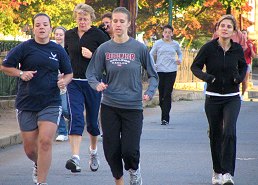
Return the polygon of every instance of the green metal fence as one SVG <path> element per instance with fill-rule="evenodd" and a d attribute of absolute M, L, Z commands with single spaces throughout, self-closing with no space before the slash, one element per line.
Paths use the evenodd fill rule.
<path fill-rule="evenodd" d="M 6 75 L 2 72 L 0 70 L 0 98 L 11 98 L 15 96 L 17 92 L 17 77 L 10 77 Z"/>
<path fill-rule="evenodd" d="M 10 77 L 6 75 L 1 71 L 0 72 L 0 99 L 7 99 L 15 97 L 17 92 L 17 78 L 13 77 Z M 0 66 L 2 63 L 2 61 L 7 54 L 12 48 L 21 43 L 20 41 L 6 41 L 0 40 Z"/>
<path fill-rule="evenodd" d="M 22 42 L 20 41 L 6 41 L 0 40 L 0 53 L 9 51 L 14 47 L 20 43 Z"/>

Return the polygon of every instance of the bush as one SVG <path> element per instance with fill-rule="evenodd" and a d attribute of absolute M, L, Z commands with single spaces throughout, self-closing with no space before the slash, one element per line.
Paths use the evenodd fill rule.
<path fill-rule="evenodd" d="M 254 67 L 258 67 L 258 58 L 254 58 L 252 61 L 252 66 Z"/>

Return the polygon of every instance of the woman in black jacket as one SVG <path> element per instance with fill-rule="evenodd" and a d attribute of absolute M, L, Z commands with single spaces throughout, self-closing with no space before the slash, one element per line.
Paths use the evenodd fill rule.
<path fill-rule="evenodd" d="M 191 69 L 194 75 L 207 83 L 207 87 L 205 105 L 205 111 L 209 123 L 210 135 L 210 143 L 213 165 L 213 169 L 212 184 L 225 184 L 230 185 L 234 184 L 233 179 L 235 167 L 236 153 L 236 124 L 241 105 L 239 85 L 243 80 L 245 76 L 247 68 L 242 47 L 237 43 L 233 42 L 230 38 L 236 29 L 236 23 L 232 16 L 226 15 L 221 17 L 218 23 L 218 28 L 217 33 L 219 34 L 219 38 L 213 40 L 207 43 L 201 48 L 193 62 Z M 202 72 L 204 65 L 206 68 L 206 72 Z"/>
<path fill-rule="evenodd" d="M 87 131 L 90 139 L 89 154 L 90 152 L 89 163 L 90 169 L 93 171 L 97 171 L 99 167 L 99 162 L 97 150 L 97 146 L 98 136 L 100 133 L 98 122 L 98 115 L 101 97 L 101 93 L 94 90 L 90 87 L 86 78 L 85 73 L 86 71 L 92 56 L 96 49 L 103 43 L 108 40 L 107 36 L 99 29 L 93 26 L 91 22 L 95 20 L 95 10 L 90 6 L 81 2 L 75 6 L 73 13 L 77 26 L 65 32 L 65 43 L 64 47 L 69 54 L 74 75 L 72 81 L 67 87 L 68 93 L 68 102 L 70 109 L 69 135 L 69 139 L 73 156 L 66 162 L 66 168 L 72 172 L 81 172 L 80 161 L 80 147 L 85 126 L 85 120 Z M 86 112 L 86 119 L 84 115 L 84 109 Z"/>

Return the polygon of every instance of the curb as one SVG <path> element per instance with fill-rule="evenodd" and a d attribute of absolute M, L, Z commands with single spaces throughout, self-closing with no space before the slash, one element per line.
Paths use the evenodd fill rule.
<path fill-rule="evenodd" d="M 203 91 L 196 91 L 182 90 L 174 89 L 172 95 L 172 100 L 173 102 L 178 101 L 187 101 L 200 100 L 204 100 L 205 98 Z M 156 93 L 152 100 L 148 102 L 144 102 L 143 105 L 144 108 L 150 107 L 154 107 L 159 105 L 159 97 L 158 93 Z"/>
<path fill-rule="evenodd" d="M 20 135 L 20 133 L 16 133 L 18 134 L 14 134 L 10 136 L 6 137 L 0 138 L 0 148 L 6 148 L 6 147 L 18 144 L 21 144 L 22 143 L 22 139 Z"/>
<path fill-rule="evenodd" d="M 190 101 L 200 99 L 198 100 L 204 99 L 204 96 L 202 91 L 195 91 L 179 90 L 175 89 L 173 92 L 172 97 L 172 101 Z M 20 132 L 16 132 L 18 133 L 11 135 L 7 137 L 0 137 L 0 148 L 6 148 L 6 147 L 22 143 L 22 139 L 20 135 Z M 1 109 L 5 110 L 8 109 L 12 109 L 14 108 L 15 100 L 1 100 L 0 103 L 0 111 Z M 152 100 L 148 102 L 144 102 L 143 105 L 144 108 L 150 107 L 154 107 L 158 105 L 159 103 L 159 98 L 157 93 L 156 93 Z"/>
<path fill-rule="evenodd" d="M 0 111 L 2 109 L 3 110 L 10 109 L 14 109 L 15 107 L 15 100 L 0 100 Z"/>

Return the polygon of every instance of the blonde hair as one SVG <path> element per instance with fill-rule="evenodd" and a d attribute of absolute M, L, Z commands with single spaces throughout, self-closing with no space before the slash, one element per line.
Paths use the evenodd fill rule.
<path fill-rule="evenodd" d="M 78 14 L 89 14 L 91 18 L 91 21 L 94 21 L 96 18 L 95 14 L 95 10 L 89 5 L 82 3 L 78 4 L 77 4 L 74 9 L 73 13 L 73 17 L 76 18 L 78 12 Z"/>

